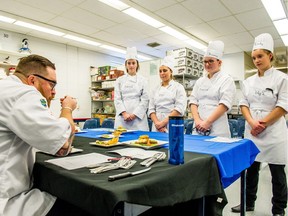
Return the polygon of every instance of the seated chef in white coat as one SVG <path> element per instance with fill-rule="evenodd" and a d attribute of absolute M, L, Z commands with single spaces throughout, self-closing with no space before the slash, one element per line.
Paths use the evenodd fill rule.
<path fill-rule="evenodd" d="M 134 130 L 138 130 L 147 131 L 149 130 L 147 114 L 148 104 L 149 100 L 148 89 L 148 84 L 147 79 L 138 73 L 140 68 L 137 56 L 137 51 L 136 47 L 127 48 L 125 65 L 126 69 L 126 74 L 117 78 L 116 83 L 114 89 L 114 103 L 116 111 L 115 122 L 114 128 L 121 126 L 127 129 Z"/>
<path fill-rule="evenodd" d="M 210 131 L 211 136 L 231 137 L 228 120 L 227 113 L 232 107 L 232 103 L 236 93 L 236 87 L 232 77 L 221 70 L 222 60 L 224 48 L 224 43 L 221 41 L 210 41 L 206 52 L 204 55 L 204 65 L 205 71 L 204 76 L 197 80 L 190 95 L 188 104 L 189 104 L 194 122 L 194 128 L 197 130 L 193 130 L 192 134 L 208 135 L 207 131 Z"/>
<path fill-rule="evenodd" d="M 168 132 L 169 116 L 184 116 L 186 109 L 187 103 L 187 99 L 186 92 L 183 86 L 179 83 L 174 80 L 173 81 L 174 58 L 173 56 L 166 56 L 162 62 L 159 69 L 159 73 L 161 81 L 151 93 L 149 103 L 149 107 L 148 114 L 153 122 L 152 131 L 164 132 Z"/>
<path fill-rule="evenodd" d="M 59 119 L 50 113 L 47 100 L 55 93 L 55 86 L 57 83 L 55 66 L 50 60 L 38 55 L 29 55 L 29 56 L 21 58 L 14 74 L 0 81 L 0 90 L 1 94 L 0 101 L 0 199 L 0 215 L 9 216 L 36 216 L 47 215 L 56 201 L 56 197 L 33 187 L 32 173 L 35 157 L 33 148 L 55 155 L 61 156 L 65 156 L 70 152 L 74 131 L 74 124 L 72 115 L 72 111 L 76 108 L 77 102 L 70 96 L 66 96 L 60 100 L 62 108 Z"/>

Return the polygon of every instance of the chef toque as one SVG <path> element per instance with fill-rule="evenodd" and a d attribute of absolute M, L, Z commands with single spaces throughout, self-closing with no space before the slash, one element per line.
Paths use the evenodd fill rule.
<path fill-rule="evenodd" d="M 163 59 L 163 60 L 161 64 L 161 66 L 165 66 L 169 67 L 172 71 L 173 73 L 174 69 L 174 65 L 175 59 L 173 55 L 169 55 L 167 56 Z"/>
<path fill-rule="evenodd" d="M 268 50 L 272 52 L 273 52 L 274 47 L 274 43 L 273 39 L 271 35 L 267 33 L 263 33 L 263 34 L 258 35 L 255 39 L 252 51 L 256 49 L 263 49 Z"/>
<path fill-rule="evenodd" d="M 224 49 L 224 44 L 223 42 L 218 40 L 219 41 L 210 41 L 206 52 L 204 56 L 205 57 L 212 57 L 217 59 L 222 60 Z"/>
<path fill-rule="evenodd" d="M 137 55 L 137 51 L 136 47 L 127 47 L 126 55 L 126 59 L 124 60 L 133 59 L 138 60 Z"/>

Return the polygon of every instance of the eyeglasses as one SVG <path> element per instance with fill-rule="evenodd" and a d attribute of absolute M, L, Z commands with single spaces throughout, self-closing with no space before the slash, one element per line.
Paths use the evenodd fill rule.
<path fill-rule="evenodd" d="M 204 132 L 200 131 L 195 127 L 191 130 L 194 131 L 192 130 L 196 130 L 197 133 L 202 135 L 205 136 L 209 136 L 211 131 L 210 129 L 209 129 Z"/>
<path fill-rule="evenodd" d="M 36 74 L 31 74 L 42 79 L 49 82 L 50 84 L 51 90 L 55 90 L 54 89 L 57 84 L 57 82 L 53 80 L 51 80 L 40 75 Z"/>
<path fill-rule="evenodd" d="M 216 61 L 212 59 L 211 59 L 207 61 L 205 59 L 203 62 L 205 66 L 207 63 L 210 65 L 214 63 Z M 218 58 L 217 61 L 219 61 Z"/>

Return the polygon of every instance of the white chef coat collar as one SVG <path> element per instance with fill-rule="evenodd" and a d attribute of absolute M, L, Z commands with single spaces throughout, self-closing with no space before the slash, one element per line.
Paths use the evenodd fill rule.
<path fill-rule="evenodd" d="M 127 73 L 127 77 L 130 81 L 137 82 L 137 76 L 138 78 L 137 73 L 134 75 L 133 76 Z"/>
<path fill-rule="evenodd" d="M 170 80 L 168 85 L 167 88 L 171 86 L 171 84 L 172 86 L 175 81 L 173 79 L 171 80 Z M 161 87 L 162 85 L 162 80 L 161 82 Z"/>
<path fill-rule="evenodd" d="M 273 66 L 264 72 L 264 76 L 268 76 L 271 75 L 272 72 L 273 74 L 274 68 Z M 259 77 L 259 72 L 257 73 L 258 75 Z"/>

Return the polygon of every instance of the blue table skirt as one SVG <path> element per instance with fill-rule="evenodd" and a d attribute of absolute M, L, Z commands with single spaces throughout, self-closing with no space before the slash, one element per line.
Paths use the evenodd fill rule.
<path fill-rule="evenodd" d="M 240 177 L 242 171 L 248 168 L 254 161 L 257 155 L 260 151 L 252 141 L 247 139 L 242 139 L 239 141 L 231 143 L 225 143 L 205 141 L 205 139 L 213 138 L 213 137 L 193 135 L 184 135 L 184 150 L 186 151 L 199 153 L 210 154 L 216 158 L 218 165 L 220 173 L 222 184 L 224 188 L 225 188 L 232 184 L 236 180 Z M 167 133 L 152 132 L 142 131 L 135 131 L 133 132 L 128 132 L 123 134 L 123 137 L 120 138 L 120 142 L 138 139 L 139 136 L 145 134 L 154 139 L 166 141 L 170 140 Z M 76 136 L 80 136 L 90 138 L 99 138 L 103 134 L 107 134 L 107 130 L 103 129 L 91 129 L 86 131 L 88 132 L 76 134 Z M 163 147 L 168 149 L 168 144 Z"/>

